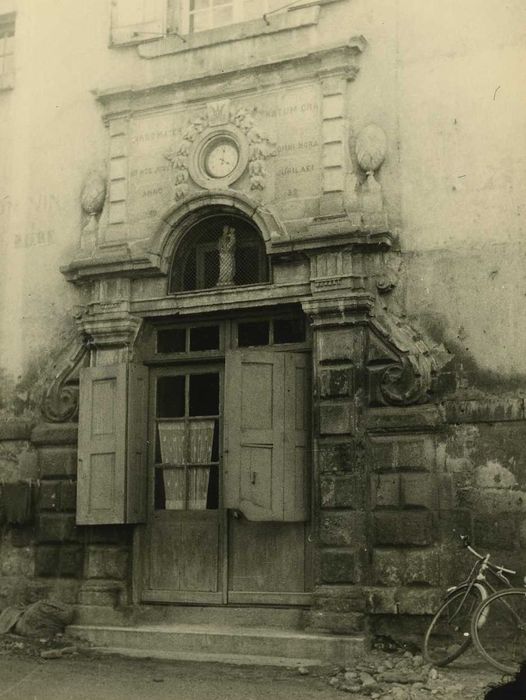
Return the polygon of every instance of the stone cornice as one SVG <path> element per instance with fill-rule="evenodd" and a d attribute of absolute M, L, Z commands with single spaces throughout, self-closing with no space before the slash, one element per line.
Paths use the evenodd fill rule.
<path fill-rule="evenodd" d="M 87 313 L 78 320 L 78 327 L 88 339 L 90 348 L 132 348 L 141 326 L 142 319 L 130 314 L 127 308 L 115 309 L 113 304 L 99 304 L 89 309 Z M 128 306 L 125 302 L 121 306 Z"/>
<path fill-rule="evenodd" d="M 115 245 L 102 245 L 91 251 L 89 255 L 81 250 L 67 265 L 61 266 L 60 270 L 68 281 L 76 282 L 89 281 L 110 276 L 115 277 L 138 277 L 159 274 L 160 270 L 160 261 L 159 256 L 141 249 L 138 242 L 129 243 L 123 242 Z"/>
<path fill-rule="evenodd" d="M 186 72 L 178 78 L 151 83 L 129 86 L 123 86 L 94 91 L 95 97 L 106 109 L 106 119 L 156 107 L 163 101 L 173 107 L 179 102 L 183 103 L 190 97 L 194 100 L 193 91 L 197 90 L 196 97 L 202 100 L 209 99 L 210 95 L 217 97 L 218 84 L 224 89 L 225 83 L 230 79 L 235 77 L 235 84 L 229 87 L 228 94 L 242 93 L 261 89 L 265 84 L 265 75 L 274 75 L 279 69 L 281 84 L 292 83 L 338 75 L 352 81 L 359 71 L 358 60 L 366 46 L 366 40 L 361 36 L 350 38 L 346 43 L 323 47 L 310 52 L 301 51 L 291 54 L 260 59 L 241 66 L 237 65 L 216 74 L 211 74 L 209 70 L 201 72 Z M 275 78 L 272 77 L 268 87 L 275 85 Z M 210 85 L 210 94 L 206 91 Z"/>
<path fill-rule="evenodd" d="M 291 304 L 300 302 L 311 295 L 309 282 L 292 284 L 276 285 L 272 284 L 252 285 L 244 287 L 207 289 L 173 295 L 155 299 L 136 300 L 131 302 L 131 312 L 140 316 L 184 315 L 217 312 L 226 312 L 234 310 L 259 308 L 263 306 L 274 306 L 278 304 Z"/>
<path fill-rule="evenodd" d="M 304 311 L 310 318 L 314 327 L 339 327 L 346 325 L 361 323 L 365 324 L 374 307 L 374 296 L 365 292 L 348 293 L 344 298 L 341 294 L 333 295 L 315 296 L 303 302 L 302 307 Z"/>

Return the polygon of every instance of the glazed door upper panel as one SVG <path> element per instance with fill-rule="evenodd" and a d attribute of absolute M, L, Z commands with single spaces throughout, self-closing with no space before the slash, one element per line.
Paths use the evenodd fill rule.
<path fill-rule="evenodd" d="M 209 366 L 174 370 L 156 370 L 152 378 L 151 405 L 153 412 L 151 439 L 150 515 L 144 538 L 143 600 L 198 602 L 223 602 L 222 583 L 222 542 L 224 513 L 219 509 L 220 497 L 220 426 L 222 377 L 221 368 Z"/>

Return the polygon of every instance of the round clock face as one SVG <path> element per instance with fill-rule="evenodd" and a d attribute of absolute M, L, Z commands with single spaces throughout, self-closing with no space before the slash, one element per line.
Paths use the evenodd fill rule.
<path fill-rule="evenodd" d="M 211 145 L 205 156 L 204 164 L 207 174 L 213 178 L 223 178 L 228 176 L 236 167 L 239 161 L 239 152 L 236 144 L 229 140 L 221 140 Z"/>

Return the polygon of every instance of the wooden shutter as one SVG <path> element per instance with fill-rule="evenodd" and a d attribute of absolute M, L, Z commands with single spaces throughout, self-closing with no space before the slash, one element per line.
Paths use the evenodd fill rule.
<path fill-rule="evenodd" d="M 239 350 L 228 354 L 226 361 L 225 429 L 225 506 L 242 512 L 251 521 L 303 521 L 308 519 L 307 476 L 308 470 L 307 427 L 308 405 L 306 392 L 307 366 L 304 354 L 267 351 Z"/>
<path fill-rule="evenodd" d="M 146 463 L 146 432 L 147 368 L 136 365 L 119 365 L 83 368 L 80 376 L 79 435 L 77 490 L 77 524 L 118 524 L 144 521 L 145 515 Z"/>
<path fill-rule="evenodd" d="M 111 0 L 111 43 L 114 45 L 138 43 L 162 37 L 166 30 L 166 16 L 167 0 Z"/>

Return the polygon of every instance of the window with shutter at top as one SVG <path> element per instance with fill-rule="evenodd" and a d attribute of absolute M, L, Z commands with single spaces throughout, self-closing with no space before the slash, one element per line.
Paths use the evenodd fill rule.
<path fill-rule="evenodd" d="M 160 38 L 166 33 L 166 29 L 168 6 L 167 0 L 111 0 L 111 45 L 121 45 L 139 43 Z"/>

